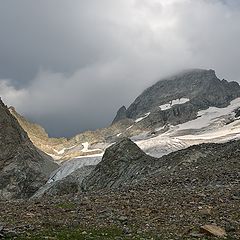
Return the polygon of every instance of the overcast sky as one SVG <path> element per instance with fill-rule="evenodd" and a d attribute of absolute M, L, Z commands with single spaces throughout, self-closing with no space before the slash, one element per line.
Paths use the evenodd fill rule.
<path fill-rule="evenodd" d="M 40 0 L 0 0 L 0 95 L 6 104 L 15 106 L 18 112 L 32 120 L 44 126 L 51 136 L 70 136 L 84 130 L 107 126 L 112 120 L 118 108 L 124 105 L 128 106 L 146 87 L 165 76 L 187 68 L 200 68 L 215 69 L 218 76 L 230 80 L 240 81 L 240 0 Z"/>

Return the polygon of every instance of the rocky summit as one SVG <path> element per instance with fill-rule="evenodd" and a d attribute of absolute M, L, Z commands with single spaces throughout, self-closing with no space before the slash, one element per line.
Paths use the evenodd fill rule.
<path fill-rule="evenodd" d="M 210 106 L 220 107 L 227 106 L 230 102 L 232 100 L 240 96 L 240 87 L 237 82 L 227 82 L 226 80 L 222 80 L 218 79 L 216 75 L 214 70 L 207 70 L 196 69 L 192 70 L 186 71 L 176 75 L 159 81 L 147 89 L 140 95 L 136 99 L 129 107 L 126 111 L 126 116 L 129 118 L 136 118 L 159 107 L 160 106 L 169 102 L 171 103 L 174 99 L 175 100 L 183 98 L 190 100 L 185 104 L 190 104 L 196 108 L 200 109 L 204 109 Z M 165 110 L 160 107 L 161 110 Z"/>
<path fill-rule="evenodd" d="M 0 101 L 0 198 L 28 198 L 34 194 L 40 187 L 46 183 L 51 172 L 56 169 L 58 165 L 47 155 L 39 150 L 33 145 L 25 131 L 21 127 L 18 122 L 12 115 L 2 101 Z"/>
<path fill-rule="evenodd" d="M 203 110 L 209 107 L 226 107 L 234 99 L 240 96 L 240 85 L 236 82 L 229 82 L 225 80 L 220 80 L 216 75 L 214 70 L 192 69 L 194 70 L 188 70 L 168 78 L 162 79 L 144 91 L 136 99 L 126 110 L 120 108 L 113 122 L 114 123 L 123 119 L 126 118 L 135 120 L 142 119 L 139 123 L 139 127 L 153 129 L 157 127 L 162 127 L 168 125 L 175 125 L 189 121 L 196 118 L 199 110 Z"/>

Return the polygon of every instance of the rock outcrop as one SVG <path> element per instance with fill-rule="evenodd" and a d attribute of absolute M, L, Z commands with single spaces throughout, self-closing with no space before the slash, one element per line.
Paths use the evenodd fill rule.
<path fill-rule="evenodd" d="M 51 172 L 59 166 L 48 156 L 39 150 L 33 145 L 25 131 L 21 127 L 16 119 L 12 115 L 2 101 L 0 101 L 0 198 L 12 199 L 13 198 L 28 198 L 34 194 L 41 186 L 45 184 Z"/>
<path fill-rule="evenodd" d="M 128 184 L 141 176 L 146 174 L 151 171 L 151 166 L 155 163 L 156 159 L 147 155 L 134 143 L 130 139 L 124 138 L 116 144 L 107 148 L 104 155 L 102 160 L 96 167 L 83 181 L 82 185 L 84 190 L 97 190 L 105 188 L 118 188 L 124 185 Z"/>

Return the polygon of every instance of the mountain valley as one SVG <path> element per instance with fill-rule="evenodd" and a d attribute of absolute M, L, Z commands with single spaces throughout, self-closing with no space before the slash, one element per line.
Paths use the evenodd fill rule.
<path fill-rule="evenodd" d="M 71 138 L 50 138 L 44 129 L 40 125 L 32 123 L 18 113 L 14 107 L 7 108 L 2 102 L 0 108 L 0 150 L 0 238 L 29 239 L 33 236 L 37 239 L 67 239 L 58 237 L 57 232 L 66 231 L 70 235 L 77 230 L 76 236 L 68 239 L 212 239 L 219 237 L 237 240 L 240 236 L 240 217 L 239 213 L 240 203 L 240 87 L 238 83 L 219 79 L 213 70 L 193 69 L 159 81 L 147 89 L 127 108 L 123 106 L 118 110 L 112 124 L 106 128 L 80 133 Z M 94 238 L 94 229 L 101 229 Z"/>

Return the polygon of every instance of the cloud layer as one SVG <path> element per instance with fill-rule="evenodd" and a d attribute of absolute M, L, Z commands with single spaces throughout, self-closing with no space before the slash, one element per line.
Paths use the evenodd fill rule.
<path fill-rule="evenodd" d="M 18 111 L 34 121 L 41 123 L 52 136 L 69 136 L 84 130 L 103 127 L 110 123 L 119 107 L 124 104 L 129 105 L 139 93 L 154 82 L 165 76 L 187 68 L 212 68 L 216 70 L 219 77 L 231 80 L 240 80 L 240 71 L 239 64 L 240 50 L 239 46 L 240 38 L 240 5 L 238 0 L 125 0 L 118 1 L 108 0 L 95 0 L 50 0 L 35 1 L 29 0 L 0 0 L 0 31 L 1 35 L 0 48 L 0 94 L 5 102 L 9 105 L 14 105 Z"/>

